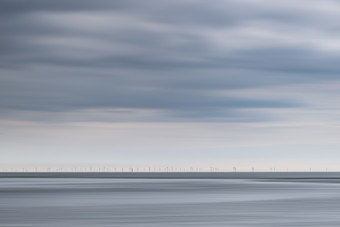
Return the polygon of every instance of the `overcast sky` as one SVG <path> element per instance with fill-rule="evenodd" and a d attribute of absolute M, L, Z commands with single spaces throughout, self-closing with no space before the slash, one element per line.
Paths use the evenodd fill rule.
<path fill-rule="evenodd" d="M 246 171 L 253 166 L 264 171 L 270 168 L 304 170 L 311 168 L 318 170 L 328 169 L 339 170 L 340 146 L 340 2 L 324 0 L 233 0 L 224 1 L 177 0 L 147 1 L 75 0 L 71 1 L 21 0 L 1 0 L 0 5 L 0 145 L 1 163 L 11 164 L 54 163 L 107 163 L 117 165 L 179 165 L 222 166 L 231 170 L 234 165 Z"/>

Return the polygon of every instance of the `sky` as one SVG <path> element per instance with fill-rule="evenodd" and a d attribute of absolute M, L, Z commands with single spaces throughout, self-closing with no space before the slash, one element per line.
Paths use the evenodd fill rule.
<path fill-rule="evenodd" d="M 1 0 L 0 7 L 0 162 L 3 166 L 56 165 L 167 166 L 183 166 L 217 167 L 232 171 L 233 166 L 245 172 L 253 167 L 257 170 L 267 171 L 273 168 L 280 170 L 329 170 L 340 171 L 340 57 L 340 2 L 327 0 L 217 0 L 207 1 L 195 0 L 133 1 L 89 0 L 57 1 L 35 0 Z"/>

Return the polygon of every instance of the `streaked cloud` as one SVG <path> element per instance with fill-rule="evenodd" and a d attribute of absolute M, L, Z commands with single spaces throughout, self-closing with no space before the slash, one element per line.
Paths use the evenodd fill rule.
<path fill-rule="evenodd" d="M 177 143 L 179 152 L 189 150 L 188 155 L 195 150 L 203 157 L 210 148 L 224 158 L 232 156 L 236 159 L 251 153 L 252 148 L 258 146 L 257 151 L 268 142 L 267 155 L 271 149 L 281 149 L 281 145 L 297 150 L 306 145 L 302 150 L 304 158 L 313 144 L 332 144 L 332 153 L 339 118 L 340 51 L 340 2 L 330 0 L 272 1 L 268 0 L 194 1 L 141 1 L 77 0 L 73 1 L 13 0 L 2 0 L 0 6 L 0 124 L 4 126 L 2 143 L 12 152 L 18 152 L 20 146 L 14 141 L 34 129 L 36 137 L 46 131 L 49 142 L 58 137 L 56 144 L 63 141 L 72 147 L 66 151 L 87 149 L 89 153 L 94 152 L 98 143 L 104 144 L 101 148 L 107 152 L 116 142 L 118 149 L 136 154 L 139 147 L 123 145 L 128 141 L 137 140 L 143 153 L 150 149 L 151 154 L 160 157 L 156 151 L 165 145 L 171 147 Z M 114 124 L 136 125 L 124 131 L 122 137 L 114 137 L 114 142 L 108 142 L 110 133 L 103 125 L 109 128 Z M 37 141 L 32 138 L 23 142 L 33 151 Z M 75 141 L 69 140 L 70 132 L 82 134 L 81 138 Z M 91 143 L 91 128 L 105 139 L 95 138 Z M 81 139 L 89 140 L 87 146 L 76 145 Z M 178 128 L 184 127 L 185 131 L 169 129 L 169 125 L 174 125 Z M 86 126 L 86 132 L 78 132 L 79 125 Z M 238 155 L 231 150 L 244 146 Z M 50 144 L 46 143 L 36 149 L 46 149 Z M 124 160 L 124 155 L 120 152 L 117 160 Z M 152 147 L 152 137 L 159 143 Z M 64 146 L 55 145 L 55 152 Z M 143 129 L 137 128 L 137 124 L 143 124 Z M 145 132 L 147 136 L 141 136 L 141 131 Z M 200 138 L 206 138 L 193 145 Z M 187 135 L 194 135 L 189 140 Z"/>

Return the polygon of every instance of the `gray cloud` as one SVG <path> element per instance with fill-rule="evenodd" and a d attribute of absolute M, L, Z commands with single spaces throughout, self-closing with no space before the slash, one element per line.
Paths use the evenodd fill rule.
<path fill-rule="evenodd" d="M 157 117 L 157 121 L 192 119 L 206 120 L 214 119 L 231 121 L 236 120 L 265 120 L 257 114 L 251 113 L 250 109 L 267 108 L 301 108 L 307 104 L 284 97 L 266 98 L 247 95 L 247 89 L 268 87 L 301 83 L 314 83 L 338 79 L 340 68 L 338 62 L 339 58 L 337 41 L 340 35 L 338 27 L 334 21 L 340 11 L 336 1 L 333 10 L 325 14 L 324 8 L 300 7 L 305 1 L 297 3 L 289 1 L 277 5 L 266 1 L 253 2 L 249 1 L 216 1 L 212 3 L 204 1 L 142 1 L 88 1 L 11 1 L 0 2 L 1 23 L 0 28 L 2 35 L 0 39 L 0 109 L 8 111 L 48 111 L 57 112 L 74 111 L 95 108 L 123 108 L 159 110 L 162 116 Z M 241 98 L 231 92 L 236 90 L 244 91 Z"/>

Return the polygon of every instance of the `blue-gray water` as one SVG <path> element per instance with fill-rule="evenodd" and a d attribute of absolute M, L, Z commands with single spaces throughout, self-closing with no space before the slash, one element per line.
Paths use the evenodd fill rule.
<path fill-rule="evenodd" d="M 315 178 L 311 180 L 273 179 L 143 179 L 129 178 L 125 179 L 107 178 L 0 178 L 0 226 L 28 226 L 32 227 L 87 226 L 99 227 L 104 226 L 158 226 L 162 227 L 171 226 L 245 226 L 340 226 L 340 185 L 336 179 L 319 179 Z"/>

